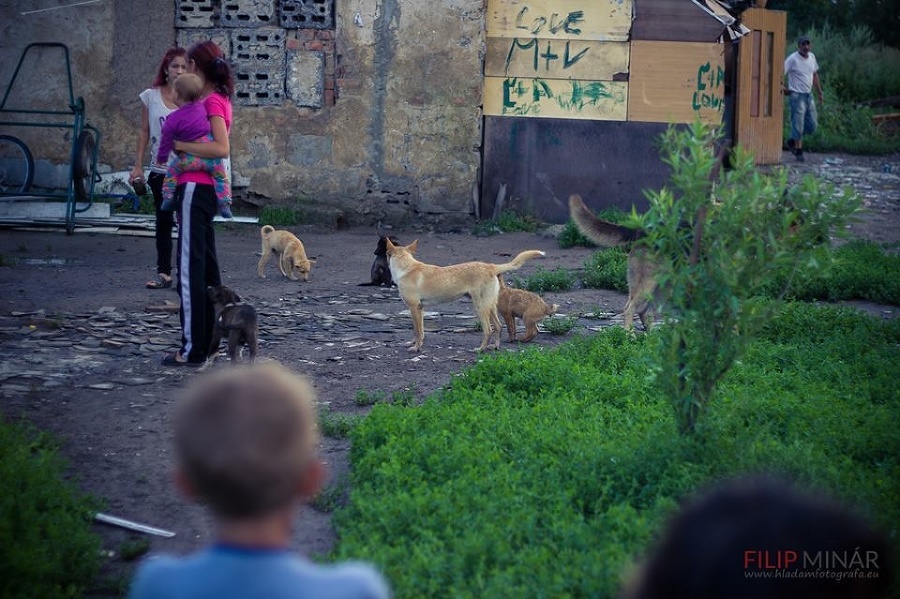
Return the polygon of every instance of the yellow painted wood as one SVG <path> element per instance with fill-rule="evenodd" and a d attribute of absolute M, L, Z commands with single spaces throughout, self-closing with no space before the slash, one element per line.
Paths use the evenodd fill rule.
<path fill-rule="evenodd" d="M 784 11 L 767 10 L 756 8 L 742 12 L 742 23 L 752 31 L 741 39 L 739 47 L 736 117 L 736 143 L 753 153 L 755 164 L 780 164 L 783 152 L 784 97 L 781 92 L 783 78 L 783 64 L 785 55 L 786 15 Z"/>
<path fill-rule="evenodd" d="M 632 0 L 491 0 L 487 8 L 486 25 L 488 37 L 576 39 L 602 41 L 627 41 L 631 27 Z"/>
<path fill-rule="evenodd" d="M 507 116 L 548 117 L 599 120 L 625 120 L 627 104 L 628 84 L 623 82 L 562 80 L 553 79 L 485 77 L 484 114 L 491 116 Z"/>
<path fill-rule="evenodd" d="M 659 41 L 632 41 L 631 46 L 630 72 L 627 121 L 678 123 L 690 123 L 699 117 L 702 121 L 721 124 L 724 108 L 724 67 L 723 46 L 715 43 L 664 42 Z"/>
<path fill-rule="evenodd" d="M 484 70 L 486 76 L 507 77 L 540 77 L 550 79 L 603 80 L 611 81 L 615 74 L 628 74 L 629 48 L 628 42 L 605 42 L 535 38 L 487 38 Z"/>

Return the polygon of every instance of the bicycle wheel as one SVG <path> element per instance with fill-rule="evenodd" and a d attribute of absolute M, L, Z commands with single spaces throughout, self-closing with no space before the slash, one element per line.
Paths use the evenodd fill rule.
<path fill-rule="evenodd" d="M 91 198 L 92 185 L 96 175 L 95 148 L 95 141 L 91 132 L 83 129 L 78 138 L 74 150 L 74 160 L 73 179 L 76 202 L 82 203 L 89 202 Z"/>
<path fill-rule="evenodd" d="M 33 157 L 29 149 L 23 141 L 11 135 L 0 135 L 0 194 L 25 194 L 32 184 L 35 170 Z"/>

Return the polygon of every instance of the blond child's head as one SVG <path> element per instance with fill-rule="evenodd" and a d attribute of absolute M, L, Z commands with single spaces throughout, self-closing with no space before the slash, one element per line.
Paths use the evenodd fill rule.
<path fill-rule="evenodd" d="M 199 100 L 203 92 L 204 84 L 200 77 L 192 73 L 183 73 L 176 78 L 173 83 L 173 88 L 176 94 L 176 98 L 179 104 L 185 104 Z"/>
<path fill-rule="evenodd" d="M 174 425 L 178 472 L 182 487 L 190 496 L 207 505 L 221 518 L 245 519 L 264 515 L 290 505 L 301 495 L 314 495 L 320 481 L 309 481 L 320 471 L 315 449 L 319 440 L 316 421 L 314 391 L 306 379 L 275 363 L 235 366 L 200 377 L 186 389 L 177 406 Z"/>

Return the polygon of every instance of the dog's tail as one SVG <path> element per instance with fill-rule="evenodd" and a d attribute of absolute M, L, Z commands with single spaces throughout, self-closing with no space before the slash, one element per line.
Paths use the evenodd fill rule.
<path fill-rule="evenodd" d="M 498 275 L 509 271 L 519 269 L 528 261 L 532 259 L 545 256 L 545 252 L 538 250 L 528 250 L 519 253 L 512 261 L 502 264 L 496 264 L 495 267 Z"/>
<path fill-rule="evenodd" d="M 499 283 L 500 289 L 507 288 L 504 278 L 502 274 L 498 274 L 497 277 Z"/>
<path fill-rule="evenodd" d="M 569 197 L 570 216 L 578 229 L 587 239 L 601 247 L 612 247 L 627 244 L 645 236 L 643 231 L 622 226 L 597 218 L 584 203 L 580 195 L 574 194 Z"/>
<path fill-rule="evenodd" d="M 275 231 L 274 227 L 270 225 L 266 225 L 261 228 L 260 233 L 261 231 L 261 237 L 265 238 Z"/>

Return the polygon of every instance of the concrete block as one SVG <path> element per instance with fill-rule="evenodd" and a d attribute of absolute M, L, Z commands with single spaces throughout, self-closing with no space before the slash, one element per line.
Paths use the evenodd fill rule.
<path fill-rule="evenodd" d="M 292 100 L 301 106 L 316 108 L 322 108 L 324 101 L 324 77 L 325 57 L 323 52 L 307 51 L 289 51 L 287 58 L 287 74 L 285 84 L 288 98 Z"/>

